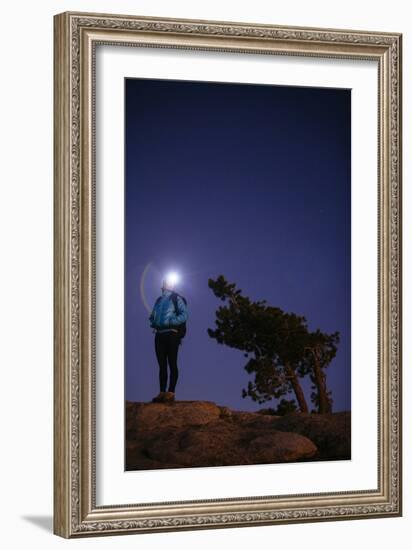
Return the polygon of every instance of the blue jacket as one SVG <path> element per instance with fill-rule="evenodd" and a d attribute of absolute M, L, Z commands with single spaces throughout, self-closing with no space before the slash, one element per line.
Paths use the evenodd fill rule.
<path fill-rule="evenodd" d="M 174 327 L 186 321 L 188 317 L 187 307 L 182 298 L 178 294 L 177 298 L 178 314 L 176 314 L 173 301 L 170 297 L 173 291 L 163 289 L 160 301 L 154 305 L 152 312 L 149 318 L 151 328 L 152 327 L 161 330 Z"/>

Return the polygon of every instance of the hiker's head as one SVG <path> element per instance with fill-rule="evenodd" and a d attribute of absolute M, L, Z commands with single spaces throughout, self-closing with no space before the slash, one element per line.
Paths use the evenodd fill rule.
<path fill-rule="evenodd" d="M 162 286 L 162 290 L 174 290 L 175 286 L 178 281 L 179 278 L 176 272 L 171 272 L 163 279 Z"/>

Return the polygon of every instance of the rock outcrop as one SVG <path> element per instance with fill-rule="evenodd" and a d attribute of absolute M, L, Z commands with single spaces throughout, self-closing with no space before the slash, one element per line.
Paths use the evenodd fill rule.
<path fill-rule="evenodd" d="M 209 401 L 176 401 L 172 403 L 145 403 L 128 401 L 126 405 L 126 470 L 147 470 L 152 469 L 278 463 L 328 459 L 350 458 L 350 413 L 337 413 L 329 415 L 295 414 L 281 417 L 255 412 L 236 411 Z"/>

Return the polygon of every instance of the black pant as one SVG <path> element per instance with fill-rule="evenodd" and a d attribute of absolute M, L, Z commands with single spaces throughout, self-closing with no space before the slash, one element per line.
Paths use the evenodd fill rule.
<path fill-rule="evenodd" d="M 170 369 L 170 378 L 168 391 L 174 392 L 178 377 L 177 355 L 180 342 L 180 337 L 174 332 L 168 332 L 164 333 L 156 333 L 155 338 L 155 349 L 159 367 L 159 375 L 160 391 L 165 392 L 166 388 L 168 373 L 168 364 Z"/>

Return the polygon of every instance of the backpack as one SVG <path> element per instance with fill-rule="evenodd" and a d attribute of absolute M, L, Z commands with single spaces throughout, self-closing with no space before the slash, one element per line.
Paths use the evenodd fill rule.
<path fill-rule="evenodd" d="M 175 312 L 176 316 L 179 312 L 178 309 L 177 299 L 178 295 L 184 302 L 187 306 L 187 302 L 186 298 L 175 292 L 173 292 L 170 296 L 173 302 L 175 310 Z M 186 322 L 184 322 L 179 325 L 172 327 L 178 331 L 178 335 L 181 340 L 186 334 Z M 161 301 L 161 296 L 156 300 L 156 304 Z"/>
<path fill-rule="evenodd" d="M 179 295 L 175 292 L 171 293 L 171 298 L 173 302 L 175 310 L 176 315 L 179 313 L 178 308 L 177 300 L 178 296 L 184 301 L 185 305 L 187 305 L 187 301 L 184 297 L 179 294 Z M 178 335 L 182 340 L 186 334 L 186 321 L 175 327 L 178 331 Z"/>

